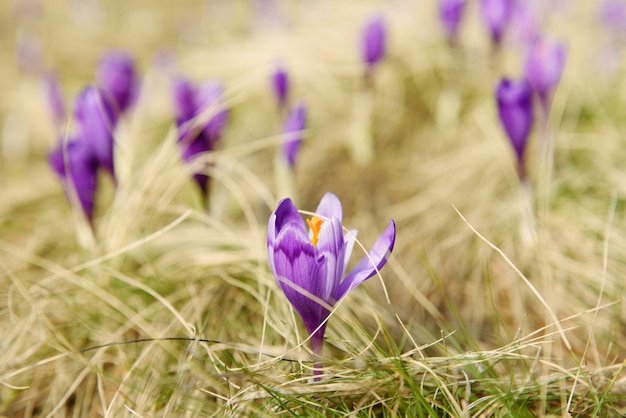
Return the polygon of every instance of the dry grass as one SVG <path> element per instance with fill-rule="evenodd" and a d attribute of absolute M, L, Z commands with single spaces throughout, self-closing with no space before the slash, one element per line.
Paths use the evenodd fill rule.
<path fill-rule="evenodd" d="M 555 98 L 549 126 L 556 142 L 556 162 L 548 196 L 536 199 L 537 240 L 528 244 L 519 233 L 522 208 L 511 154 L 497 119 L 492 96 L 493 86 L 502 74 L 519 74 L 520 50 L 512 49 L 493 61 L 472 2 L 459 51 L 450 51 L 442 41 L 433 5 L 407 1 L 281 2 L 278 15 L 260 16 L 257 2 L 186 2 L 3 2 L 0 6 L 0 76 L 2 137 L 0 183 L 0 415 L 11 416 L 460 416 L 620 416 L 624 413 L 626 340 L 624 336 L 626 256 L 626 187 L 623 107 L 626 103 L 623 51 L 617 73 L 601 72 L 597 52 L 605 39 L 588 5 L 572 5 L 547 19 L 548 30 L 567 40 L 570 58 Z M 335 192 L 344 203 L 345 225 L 357 229 L 366 248 L 392 217 L 399 224 L 395 255 L 382 273 L 337 305 L 328 326 L 323 380 L 313 385 L 306 333 L 269 272 L 265 252 L 265 223 L 278 201 L 271 172 L 281 124 L 269 90 L 268 75 L 279 57 L 291 73 L 295 96 L 309 103 L 310 121 L 295 177 L 300 208 L 312 210 L 325 191 Z M 135 55 L 145 79 L 138 104 L 116 131 L 120 186 L 117 192 L 105 177 L 97 201 L 95 241 L 75 219 L 44 157 L 58 137 L 39 89 L 41 68 L 57 70 L 68 101 L 91 80 L 99 54 L 112 47 L 124 47 Z M 206 157 L 217 164 L 209 171 L 214 185 L 211 210 L 207 214 L 177 155 L 168 91 L 168 76 L 178 71 L 198 80 L 215 77 L 224 81 L 232 116 L 221 150 Z M 375 161 L 363 168 L 350 163 L 346 137 L 362 70 L 356 48 L 361 22 L 374 11 L 383 11 L 390 26 L 390 54 L 375 76 Z M 38 41 L 42 54 L 36 68 L 18 69 L 16 47 L 30 40 Z M 174 67 L 154 66 L 157 51 L 169 51 L 177 57 Z M 15 17 L 15 5 L 33 3 L 41 9 Z M 540 184 L 536 162 L 530 161 L 532 181 Z"/>

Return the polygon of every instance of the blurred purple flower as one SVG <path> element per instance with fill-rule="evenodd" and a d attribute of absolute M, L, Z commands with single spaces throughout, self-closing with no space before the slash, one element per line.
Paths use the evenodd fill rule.
<path fill-rule="evenodd" d="M 271 77 L 271 81 L 274 94 L 276 98 L 281 109 L 286 107 L 288 102 L 289 90 L 289 76 L 284 67 L 280 64 L 281 63 L 277 64 L 273 73 Z"/>
<path fill-rule="evenodd" d="M 113 133 L 117 120 L 117 116 L 114 111 L 113 106 L 104 94 L 94 86 L 90 86 L 83 90 L 76 100 L 74 110 L 74 114 L 77 118 L 79 129 L 79 134 L 81 141 L 86 143 L 97 160 L 100 166 L 110 173 L 110 174 L 116 182 L 114 163 L 114 138 Z"/>
<path fill-rule="evenodd" d="M 544 107 L 547 107 L 552 93 L 558 84 L 562 74 L 566 58 L 566 49 L 564 45 L 539 37 L 535 41 L 526 60 L 525 73 L 526 78 L 534 92 L 538 95 Z"/>
<path fill-rule="evenodd" d="M 525 176 L 525 170 L 524 155 L 529 135 L 532 127 L 533 121 L 532 92 L 529 84 L 525 79 L 517 80 L 511 80 L 504 77 L 497 87 L 495 92 L 500 120 L 505 131 L 516 154 L 518 165 L 518 172 L 523 180 Z"/>
<path fill-rule="evenodd" d="M 600 4 L 600 8 L 599 12 L 601 21 L 604 27 L 610 30 L 614 35 L 621 36 L 626 36 L 626 0 L 605 0 Z"/>
<path fill-rule="evenodd" d="M 136 73 L 134 60 L 129 54 L 123 51 L 110 51 L 102 56 L 99 62 L 96 73 L 96 82 L 101 91 L 106 92 L 115 104 L 118 113 L 124 113 L 135 101 L 138 90 L 139 81 Z"/>
<path fill-rule="evenodd" d="M 307 108 L 302 102 L 298 102 L 291 110 L 284 125 L 283 132 L 287 139 L 283 143 L 283 154 L 290 168 L 294 168 L 299 149 L 303 141 L 303 131 L 306 126 L 307 112 Z"/>
<path fill-rule="evenodd" d="M 97 185 L 98 162 L 87 143 L 80 138 L 66 141 L 60 141 L 57 147 L 49 153 L 48 158 L 49 163 L 52 169 L 58 176 L 62 184 L 70 203 L 77 199 L 84 214 L 90 223 L 92 223 L 93 217 L 94 202 Z"/>
<path fill-rule="evenodd" d="M 539 35 L 540 31 L 540 27 L 536 9 L 530 2 L 524 1 L 516 1 L 514 5 L 512 15 L 510 21 L 511 29 L 518 43 L 525 47 L 531 45 Z"/>
<path fill-rule="evenodd" d="M 452 44 L 456 44 L 458 39 L 458 34 L 464 11 L 466 4 L 466 0 L 439 0 L 439 14 L 440 20 L 449 42 Z"/>
<path fill-rule="evenodd" d="M 490 34 L 493 44 L 499 45 L 501 41 L 513 12 L 514 0 L 481 0 L 480 5 L 480 10 L 484 23 Z"/>
<path fill-rule="evenodd" d="M 305 222 L 290 199 L 282 200 L 269 219 L 267 241 L 268 255 L 270 267 L 278 283 L 286 297 L 300 316 L 311 338 L 311 348 L 317 356 L 321 355 L 327 319 L 333 306 L 353 289 L 383 268 L 394 246 L 396 231 L 395 223 L 391 221 L 385 231 L 379 237 L 366 256 L 344 277 L 356 238 L 356 230 L 344 234 L 342 223 L 342 208 L 339 200 L 333 193 L 326 193 L 316 210 L 316 214 Z M 314 372 L 319 375 L 319 368 Z"/>
<path fill-rule="evenodd" d="M 172 93 L 175 115 L 177 124 L 179 127 L 184 123 L 192 119 L 196 116 L 197 112 L 196 88 L 191 82 L 183 78 L 176 78 L 173 82 Z"/>
<path fill-rule="evenodd" d="M 61 127 L 65 123 L 67 116 L 66 114 L 65 103 L 57 76 L 53 73 L 47 73 L 42 78 L 42 86 L 45 98 L 53 120 L 57 127 Z"/>
<path fill-rule="evenodd" d="M 176 121 L 179 132 L 178 141 L 181 145 L 183 161 L 187 163 L 191 161 L 200 154 L 213 150 L 221 138 L 229 117 L 229 111 L 222 104 L 224 89 L 223 85 L 215 80 L 196 87 L 184 78 L 176 78 L 174 82 L 172 92 L 176 117 Z M 208 192 L 208 176 L 201 173 L 195 173 L 194 178 L 205 197 Z M 207 121 L 204 112 L 211 112 L 210 117 Z"/>
<path fill-rule="evenodd" d="M 371 71 L 371 68 L 384 58 L 386 51 L 386 44 L 387 32 L 385 20 L 382 16 L 373 16 L 367 21 L 363 30 L 361 42 L 362 40 L 362 58 L 367 67 L 368 71 Z"/>
<path fill-rule="evenodd" d="M 211 81 L 202 85 L 197 91 L 196 97 L 198 104 L 198 108 L 200 112 L 209 109 L 213 109 L 214 113 L 208 121 L 203 129 L 202 134 L 214 145 L 221 139 L 224 130 L 228 121 L 229 111 L 222 104 L 224 93 L 224 88 L 223 84 L 217 81 Z"/>

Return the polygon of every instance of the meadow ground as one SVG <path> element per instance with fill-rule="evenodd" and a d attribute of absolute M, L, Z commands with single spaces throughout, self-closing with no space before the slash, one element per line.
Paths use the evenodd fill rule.
<path fill-rule="evenodd" d="M 511 150 L 498 118 L 493 92 L 502 75 L 521 76 L 524 51 L 511 40 L 495 55 L 479 18 L 477 1 L 468 4 L 457 47 L 448 46 L 439 24 L 435 2 L 403 1 L 119 1 L 13 1 L 0 2 L 0 352 L 0 417 L 167 416 L 438 416 L 473 417 L 580 416 L 617 417 L 626 413 L 626 303 L 624 299 L 626 264 L 626 72 L 624 48 L 613 48 L 593 2 L 555 2 L 540 13 L 543 30 L 568 46 L 564 74 L 553 98 L 547 133 L 555 145 L 553 174 L 545 176 L 537 157 L 541 122 L 534 125 L 528 156 L 536 237 L 529 238 L 524 227 L 528 221 Z M 359 230 L 359 240 L 367 249 L 393 218 L 397 223 L 397 243 L 387 267 L 336 305 L 328 322 L 321 380 L 313 383 L 311 354 L 305 329 L 280 290 L 267 264 L 266 223 L 281 197 L 273 171 L 282 125 L 268 79 L 279 59 L 293 81 L 291 97 L 307 103 L 310 117 L 294 174 L 294 200 L 302 210 L 313 211 L 324 192 L 333 191 L 344 204 L 344 225 Z M 93 81 L 97 61 L 104 51 L 121 48 L 135 56 L 142 79 L 140 94 L 132 110 L 122 118 L 115 130 L 118 187 L 105 175 L 100 178 L 93 231 L 74 213 L 47 162 L 47 153 L 74 123 L 55 127 L 42 88 L 42 73 L 55 71 L 68 107 L 82 88 Z M 195 163 L 213 178 L 208 211 L 179 156 L 170 95 L 170 77 L 180 73 L 194 80 L 220 79 L 231 116 L 219 148 Z M 385 16 L 389 33 L 388 55 L 376 68 L 368 97 L 364 97 L 359 42 L 363 23 L 373 12 Z M 375 152 L 371 162 L 355 165 L 349 151 L 349 137 L 370 122 Z M 373 107 L 371 121 L 363 116 L 363 100 Z M 362 258 L 363 250 L 356 246 L 354 259 Z"/>

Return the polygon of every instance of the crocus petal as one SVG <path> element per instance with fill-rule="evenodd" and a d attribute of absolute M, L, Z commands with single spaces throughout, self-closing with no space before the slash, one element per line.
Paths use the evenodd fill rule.
<path fill-rule="evenodd" d="M 345 274 L 357 237 L 358 231 L 354 229 L 348 231 L 344 236 L 344 244 L 345 248 L 344 261 L 343 270 L 341 275 L 343 276 Z"/>
<path fill-rule="evenodd" d="M 105 168 L 112 176 L 115 180 L 114 161 L 114 143 L 113 132 L 117 120 L 117 116 L 110 102 L 96 87 L 90 86 L 85 89 L 77 98 L 74 112 L 77 118 L 80 131 L 79 135 L 88 145 L 101 166 Z"/>
<path fill-rule="evenodd" d="M 373 66 L 384 57 L 386 48 L 386 27 L 384 19 L 380 16 L 373 16 L 367 23 L 363 31 L 362 40 L 362 58 L 365 64 L 369 67 Z"/>
<path fill-rule="evenodd" d="M 195 117 L 196 111 L 195 90 L 192 84 L 187 80 L 183 78 L 175 78 L 172 83 L 172 94 L 176 119 L 179 125 Z"/>
<path fill-rule="evenodd" d="M 271 79 L 273 91 L 276 98 L 280 107 L 285 107 L 288 101 L 289 91 L 289 78 L 288 74 L 282 65 L 278 63 L 273 74 L 272 75 Z"/>
<path fill-rule="evenodd" d="M 229 115 L 229 109 L 221 109 L 216 112 L 205 126 L 202 132 L 203 136 L 206 138 L 212 149 L 214 149 L 216 145 L 221 139 L 223 135 L 224 130 L 228 123 Z"/>
<path fill-rule="evenodd" d="M 313 332 L 325 319 L 328 315 L 328 310 L 319 302 L 325 289 L 325 260 L 323 256 L 318 256 L 305 231 L 293 223 L 289 223 L 277 233 L 274 249 L 268 248 L 269 257 L 274 259 L 271 264 L 278 283 L 287 298 L 301 317 L 309 333 Z"/>
<path fill-rule="evenodd" d="M 484 23 L 490 34 L 494 43 L 499 43 L 501 40 L 512 13 L 514 4 L 512 0 L 481 0 L 481 13 Z"/>
<path fill-rule="evenodd" d="M 533 89 L 545 104 L 560 81 L 564 66 L 566 57 L 566 49 L 564 45 L 551 41 L 539 37 L 535 42 L 526 61 L 525 74 L 530 84 Z"/>
<path fill-rule="evenodd" d="M 466 3 L 465 0 L 439 0 L 439 15 L 441 23 L 450 42 L 456 42 Z"/>
<path fill-rule="evenodd" d="M 267 239 L 268 251 L 272 253 L 275 243 L 277 234 L 288 224 L 296 224 L 306 235 L 306 227 L 304 222 L 296 207 L 291 200 L 292 199 L 287 198 L 280 201 L 276 209 L 270 217 L 268 225 L 268 232 Z M 270 264 L 274 261 L 270 258 Z"/>
<path fill-rule="evenodd" d="M 286 138 L 282 148 L 283 154 L 288 164 L 292 169 L 294 168 L 298 152 L 303 141 L 303 131 L 306 126 L 307 112 L 307 108 L 302 102 L 298 102 L 291 110 L 287 118 L 283 128 L 283 132 Z"/>
<path fill-rule="evenodd" d="M 337 196 L 332 193 L 327 192 L 322 198 L 315 212 L 325 218 L 329 219 L 336 218 L 340 221 L 342 221 L 342 206 L 340 201 Z"/>
<path fill-rule="evenodd" d="M 224 92 L 224 86 L 219 81 L 210 81 L 203 84 L 197 89 L 196 96 L 196 113 L 200 114 L 205 110 L 210 109 L 211 114 L 210 118 L 205 124 L 203 132 L 212 145 L 218 141 L 221 137 L 228 120 L 228 111 L 222 107 L 221 103 Z"/>
<path fill-rule="evenodd" d="M 284 226 L 291 223 L 295 223 L 300 227 L 302 231 L 306 231 L 306 227 L 304 221 L 302 217 L 293 203 L 289 197 L 280 201 L 276 210 L 274 213 L 276 218 L 275 225 L 276 235 L 282 230 Z"/>
<path fill-rule="evenodd" d="M 496 97 L 500 119 L 503 126 L 516 153 L 519 162 L 522 163 L 523 158 L 527 142 L 533 122 L 532 93 L 530 86 L 526 80 L 510 80 L 505 78 L 501 81 L 496 90 Z"/>
<path fill-rule="evenodd" d="M 268 253 L 272 254 L 276 245 L 276 237 L 282 230 L 288 227 L 300 229 L 304 235 L 308 237 L 304 220 L 289 197 L 280 201 L 276 209 L 270 217 L 268 224 L 267 244 L 268 248 Z M 275 271 L 273 263 L 273 257 L 270 255 L 269 260 L 272 271 Z"/>
<path fill-rule="evenodd" d="M 345 251 L 345 246 L 341 221 L 335 217 L 322 224 L 317 245 L 318 254 L 323 255 L 326 261 L 326 275 L 320 279 L 322 287 L 318 296 L 332 306 L 337 301 L 333 297 L 340 283 L 344 273 Z"/>
<path fill-rule="evenodd" d="M 138 83 L 137 78 L 134 61 L 130 54 L 123 51 L 110 51 L 102 56 L 99 62 L 96 75 L 97 85 L 111 97 L 119 112 L 125 112 L 132 104 L 136 97 Z"/>
<path fill-rule="evenodd" d="M 395 223 L 391 220 L 389 225 L 385 231 L 379 237 L 368 253 L 346 277 L 339 287 L 335 296 L 335 300 L 339 300 L 350 291 L 369 278 L 373 276 L 386 264 L 388 257 L 392 250 L 395 242 L 396 230 Z"/>
<path fill-rule="evenodd" d="M 182 156 L 183 161 L 186 163 L 190 162 L 198 155 L 209 151 L 209 148 L 205 140 L 201 137 L 197 137 L 197 138 L 183 145 Z"/>
<path fill-rule="evenodd" d="M 70 202 L 75 198 L 77 198 L 83 212 L 89 221 L 91 222 L 93 216 L 94 202 L 97 185 L 97 178 L 98 164 L 89 147 L 83 140 L 73 140 L 66 142 L 60 142 L 56 148 L 49 153 L 48 160 L 50 165 L 61 181 Z"/>

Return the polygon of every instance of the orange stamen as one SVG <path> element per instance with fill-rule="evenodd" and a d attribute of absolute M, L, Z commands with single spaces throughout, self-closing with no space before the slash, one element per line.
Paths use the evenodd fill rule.
<path fill-rule="evenodd" d="M 323 220 L 316 217 L 312 217 L 306 220 L 306 221 L 313 235 L 312 234 L 311 242 L 315 248 L 319 239 L 319 235 L 323 221 Z"/>

